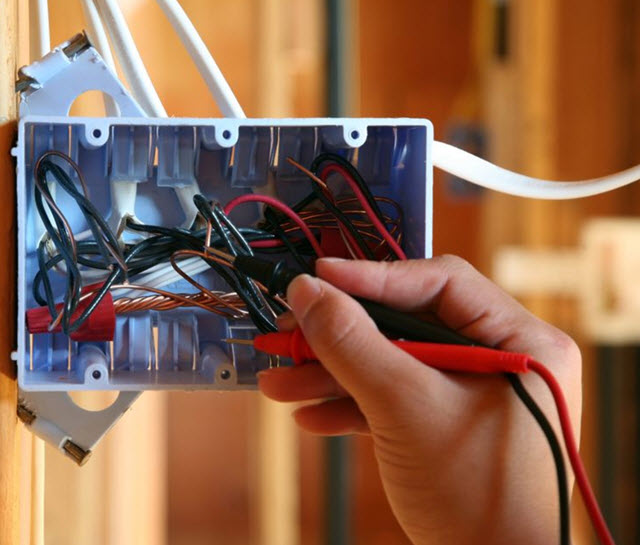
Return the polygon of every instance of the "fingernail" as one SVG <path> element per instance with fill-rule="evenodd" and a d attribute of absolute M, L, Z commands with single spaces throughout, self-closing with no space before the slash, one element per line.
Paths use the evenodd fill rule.
<path fill-rule="evenodd" d="M 314 302 L 322 294 L 322 288 L 320 280 L 307 274 L 303 274 L 296 277 L 291 283 L 287 291 L 287 300 L 295 316 L 298 320 L 302 319 L 305 315 L 307 311 Z"/>
<path fill-rule="evenodd" d="M 319 259 L 318 258 L 317 262 L 326 263 L 335 263 L 348 261 L 346 259 L 335 257 L 324 257 Z"/>

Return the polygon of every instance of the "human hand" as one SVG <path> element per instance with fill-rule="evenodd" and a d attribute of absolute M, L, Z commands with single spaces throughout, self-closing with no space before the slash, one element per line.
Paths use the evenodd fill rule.
<path fill-rule="evenodd" d="M 322 402 L 302 407 L 293 414 L 301 428 L 320 434 L 371 433 L 381 478 L 393 511 L 408 536 L 417 544 L 446 543 L 553 543 L 558 537 L 557 487 L 552 457 L 542 434 L 503 377 L 443 373 L 422 364 L 390 343 L 350 295 L 365 297 L 404 311 L 430 315 L 448 327 L 483 344 L 510 351 L 527 353 L 548 366 L 563 387 L 572 413 L 574 429 L 578 431 L 581 397 L 581 357 L 576 345 L 567 335 L 538 319 L 460 258 L 444 256 L 431 259 L 400 262 L 340 261 L 321 259 L 316 264 L 318 279 L 304 275 L 295 279 L 287 290 L 292 312 L 278 323 L 283 330 L 299 326 L 322 365 L 310 364 L 289 368 L 277 368 L 259 373 L 259 387 L 267 396 L 283 402 L 328 398 Z M 526 375 L 523 382 L 559 432 L 552 397 L 538 378 Z"/>

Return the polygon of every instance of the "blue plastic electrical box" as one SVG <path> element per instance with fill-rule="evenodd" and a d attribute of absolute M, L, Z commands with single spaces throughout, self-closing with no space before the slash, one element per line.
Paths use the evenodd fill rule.
<path fill-rule="evenodd" d="M 430 121 L 411 119 L 227 119 L 72 118 L 33 115 L 21 119 L 17 149 L 18 231 L 18 333 L 16 357 L 20 387 L 26 391 L 185 389 L 244 389 L 256 387 L 255 373 L 271 365 L 267 357 L 255 353 L 251 347 L 222 343 L 221 338 L 252 337 L 256 331 L 250 322 L 228 320 L 200 309 L 186 308 L 163 312 L 149 311 L 117 316 L 114 341 L 101 343 L 74 342 L 61 332 L 30 335 L 25 326 L 25 310 L 37 306 L 32 294 L 33 281 L 38 269 L 36 249 L 45 231 L 34 206 L 34 166 L 44 151 L 57 150 L 69 155 L 81 168 L 92 201 L 115 228 L 124 213 L 132 213 L 145 223 L 174 227 L 190 223 L 189 201 L 196 191 L 224 204 L 237 195 L 256 191 L 271 193 L 290 205 L 311 191 L 308 179 L 285 160 L 289 156 L 307 167 L 320 152 L 331 151 L 347 158 L 358 168 L 374 194 L 392 198 L 403 208 L 404 249 L 409 257 L 431 256 L 432 212 L 432 166 L 430 152 L 433 135 Z M 55 198 L 79 240 L 88 226 L 72 199 L 58 188 Z M 144 280 L 171 291 L 189 292 L 194 289 L 165 267 Z M 258 203 L 245 204 L 231 215 L 236 224 L 250 227 L 261 215 Z M 201 271 L 193 264 L 198 280 L 211 289 L 229 290 L 212 270 Z M 52 285 L 59 294 L 65 278 L 62 270 Z"/>

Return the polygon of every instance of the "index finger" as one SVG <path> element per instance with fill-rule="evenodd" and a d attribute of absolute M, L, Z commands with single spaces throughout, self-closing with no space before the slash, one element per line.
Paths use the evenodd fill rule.
<path fill-rule="evenodd" d="M 323 259 L 317 261 L 316 274 L 338 288 L 352 295 L 378 301 L 396 309 L 411 312 L 431 312 L 447 326 L 463 335 L 489 346 L 512 351 L 526 352 L 544 361 L 558 357 L 558 350 L 568 350 L 573 341 L 554 327 L 537 318 L 511 297 L 461 258 L 454 256 L 441 256 L 429 259 L 387 262 L 359 261 L 346 261 Z"/>

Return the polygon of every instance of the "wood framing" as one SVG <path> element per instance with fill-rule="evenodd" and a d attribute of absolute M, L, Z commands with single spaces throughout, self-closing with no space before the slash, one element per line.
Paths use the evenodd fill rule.
<path fill-rule="evenodd" d="M 14 91 L 17 45 L 17 0 L 4 0 L 0 5 L 0 187 L 2 194 L 0 233 L 0 252 L 3 257 L 3 266 L 0 270 L 0 321 L 3 325 L 0 335 L 0 543 L 13 544 L 18 542 L 19 528 L 18 524 L 19 516 L 18 502 L 19 496 L 19 432 L 16 414 L 17 394 L 14 365 L 10 358 L 14 342 L 15 309 L 14 305 L 15 271 L 15 204 L 15 186 L 14 169 L 10 153 L 15 133 L 16 104 Z"/>

